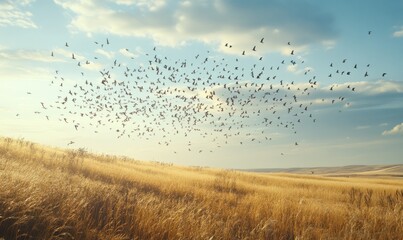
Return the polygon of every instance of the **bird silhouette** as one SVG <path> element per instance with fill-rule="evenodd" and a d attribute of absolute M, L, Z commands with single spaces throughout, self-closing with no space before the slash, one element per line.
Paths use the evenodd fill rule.
<path fill-rule="evenodd" d="M 211 143 L 211 147 L 218 148 L 234 142 L 241 145 L 270 143 L 274 138 L 268 134 L 274 127 L 297 135 L 297 127 L 303 127 L 309 118 L 312 123 L 317 120 L 313 113 L 314 107 L 310 107 L 314 102 L 300 101 L 317 90 L 324 76 L 313 76 L 309 68 L 296 82 L 287 80 L 287 66 L 304 66 L 304 60 L 290 56 L 278 61 L 269 59 L 263 61 L 264 55 L 251 59 L 247 58 L 245 49 L 239 56 L 226 55 L 219 57 L 209 51 L 196 51 L 185 58 L 167 54 L 159 48 L 154 47 L 140 54 L 135 64 L 132 57 L 120 56 L 112 60 L 100 54 L 86 56 L 72 49 L 77 55 L 73 53 L 70 61 L 80 67 L 73 84 L 64 82 L 63 69 L 57 69 L 51 83 L 51 87 L 57 88 L 58 96 L 53 102 L 40 102 L 47 118 L 53 114 L 57 114 L 54 118 L 67 125 L 73 126 L 78 134 L 85 128 L 91 128 L 92 132 L 110 131 L 118 138 L 125 138 L 147 141 L 158 138 L 159 147 L 170 146 L 176 137 L 181 136 L 190 140 L 186 148 L 189 152 L 205 154 L 213 150 L 196 148 L 192 143 L 194 136 L 198 135 Z M 338 68 L 327 73 L 331 80 L 342 76 L 346 78 L 358 71 L 349 69 L 347 63 L 336 67 L 338 60 L 330 59 L 330 67 Z M 87 72 L 86 65 L 102 66 L 98 72 Z M 332 83 L 328 86 L 333 93 L 342 92 L 337 84 Z M 114 51 L 115 43 L 106 38 L 109 51 Z M 345 96 L 329 100 L 333 104 L 343 101 Z M 253 43 L 246 48 L 261 53 Z M 299 82 L 306 81 L 307 87 L 300 87 Z M 232 47 L 230 40 L 223 45 L 228 48 Z M 117 47 L 129 53 L 129 47 Z M 293 146 L 299 146 L 299 142 L 289 142 Z M 264 130 L 257 133 L 252 130 L 256 128 Z M 355 87 L 346 86 L 355 93 Z M 264 38 L 260 38 L 260 43 L 264 43 Z M 294 56 L 294 49 L 289 53 Z M 346 63 L 348 55 L 342 62 Z M 96 40 L 95 45 L 101 43 Z"/>

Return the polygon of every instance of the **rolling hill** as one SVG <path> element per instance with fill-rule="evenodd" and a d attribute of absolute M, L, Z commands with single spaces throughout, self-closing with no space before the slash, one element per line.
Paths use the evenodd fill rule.
<path fill-rule="evenodd" d="M 186 167 L 156 162 L 147 162 L 121 157 L 92 154 L 83 149 L 69 150 L 48 147 L 19 139 L 0 138 L 0 239 L 181 239 L 365 239 L 400 239 L 403 232 L 403 181 L 399 178 L 368 178 L 364 175 L 359 178 L 334 177 L 312 174 L 278 173 L 255 173 L 197 167 Z M 371 173 L 400 171 L 399 166 L 386 168 L 363 168 L 362 172 Z M 353 172 L 352 167 L 344 170 Z"/>
<path fill-rule="evenodd" d="M 352 165 L 336 167 L 323 167 L 301 168 L 292 168 L 254 169 L 247 169 L 242 171 L 268 173 L 284 173 L 307 174 L 313 174 L 325 176 L 331 176 L 338 177 L 336 176 L 345 177 L 397 177 L 403 178 L 403 164 L 397 164 L 393 165 Z"/>

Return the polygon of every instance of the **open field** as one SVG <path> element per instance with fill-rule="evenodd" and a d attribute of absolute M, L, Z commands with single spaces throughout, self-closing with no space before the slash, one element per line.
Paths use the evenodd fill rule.
<path fill-rule="evenodd" d="M 314 174 L 324 176 L 329 176 L 352 177 L 371 177 L 394 178 L 403 178 L 403 164 L 397 164 L 395 165 L 355 165 L 336 167 L 327 167 L 305 168 L 291 168 L 279 169 L 281 168 L 273 169 L 254 169 L 244 170 L 249 172 L 272 173 L 287 173 L 310 174 Z"/>
<path fill-rule="evenodd" d="M 400 239 L 403 233 L 403 181 L 399 178 L 371 178 L 359 177 L 351 178 L 282 173 L 253 173 L 194 167 L 184 167 L 153 162 L 144 162 L 123 158 L 90 154 L 83 150 L 64 150 L 45 147 L 29 142 L 0 137 L 0 238 L 11 239 Z"/>

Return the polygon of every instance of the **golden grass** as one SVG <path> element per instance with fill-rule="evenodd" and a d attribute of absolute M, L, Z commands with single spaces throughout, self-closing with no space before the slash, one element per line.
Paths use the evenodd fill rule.
<path fill-rule="evenodd" d="M 262 174 L 194 167 L 184 167 L 153 162 L 144 162 L 110 156 L 91 155 L 82 149 L 71 151 L 43 147 L 26 141 L 0 137 L 0 238 L 11 239 L 400 239 L 403 234 L 403 181 L 398 179 L 336 178 L 307 175 L 285 174 Z"/>

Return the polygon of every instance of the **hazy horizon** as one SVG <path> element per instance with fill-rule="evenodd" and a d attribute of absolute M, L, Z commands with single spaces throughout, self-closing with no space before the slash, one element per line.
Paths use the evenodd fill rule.
<path fill-rule="evenodd" d="M 42 2 L 33 0 L 17 0 L 0 2 L 0 136 L 25 139 L 47 145 L 65 148 L 84 148 L 92 152 L 132 157 L 140 160 L 171 162 L 175 164 L 240 169 L 308 167 L 399 164 L 403 163 L 403 60 L 403 5 L 401 1 L 353 3 L 347 1 L 327 2 L 303 1 L 170 1 L 162 0 L 72 1 L 58 0 Z M 178 69 L 177 76 L 167 71 L 169 65 Z M 86 107 L 98 101 L 90 111 Z"/>

